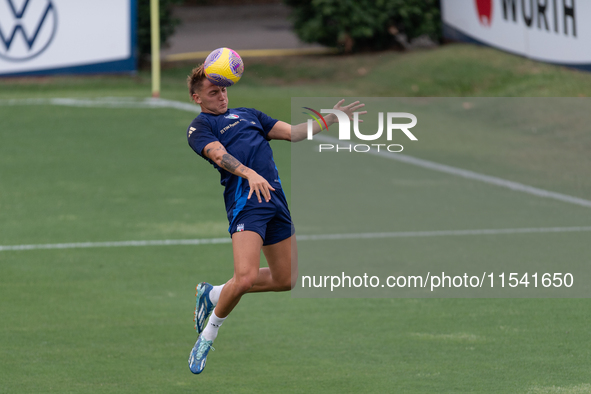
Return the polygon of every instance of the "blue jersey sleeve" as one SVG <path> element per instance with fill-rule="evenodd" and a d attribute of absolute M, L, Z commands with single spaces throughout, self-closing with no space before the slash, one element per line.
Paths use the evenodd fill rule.
<path fill-rule="evenodd" d="M 209 143 L 219 141 L 217 137 L 213 133 L 211 126 L 206 120 L 197 117 L 191 124 L 187 132 L 188 143 L 195 152 L 199 155 L 207 159 L 203 154 L 203 150 Z"/>
<path fill-rule="evenodd" d="M 262 126 L 265 138 L 268 139 L 268 134 L 278 121 L 277 119 L 272 118 L 264 113 L 255 109 L 253 109 L 253 111 Z"/>

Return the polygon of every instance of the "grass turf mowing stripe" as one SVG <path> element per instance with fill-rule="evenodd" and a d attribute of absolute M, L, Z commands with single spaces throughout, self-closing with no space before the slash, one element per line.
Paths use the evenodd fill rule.
<path fill-rule="evenodd" d="M 483 182 L 517 191 L 534 195 L 540 197 L 549 198 L 564 202 L 586 207 L 591 207 L 591 201 L 584 199 L 550 191 L 534 187 L 492 176 L 482 174 L 467 170 L 430 161 L 398 153 L 394 154 L 370 150 L 365 153 L 381 157 L 406 163 L 424 168 Z M 342 141 L 335 138 L 323 135 L 316 135 L 315 139 L 333 144 L 337 144 Z"/>
<path fill-rule="evenodd" d="M 335 240 L 362 239 L 398 238 L 413 237 L 454 236 L 487 235 L 524 234 L 533 233 L 551 233 L 580 232 L 591 231 L 591 226 L 585 227 L 559 227 L 537 228 L 491 229 L 458 230 L 425 231 L 403 232 L 354 233 L 346 234 L 333 234 L 301 235 L 297 237 L 298 241 Z M 231 243 L 231 238 L 222 238 L 187 239 L 171 240 L 146 240 L 124 241 L 45 244 L 13 245 L 8 245 L 0 246 L 0 251 L 12 251 L 42 249 L 65 249 L 84 248 L 146 246 L 191 245 L 197 245 Z"/>
<path fill-rule="evenodd" d="M 398 153 L 392 154 L 371 150 L 366 153 L 441 172 L 487 183 L 493 185 L 545 198 L 549 198 L 564 202 L 586 207 L 591 207 L 591 201 L 584 199 L 534 187 L 492 176 L 482 174 L 471 171 L 426 160 Z M 170 100 L 148 98 L 141 100 L 130 98 L 121 98 L 105 97 L 94 99 L 54 98 L 50 99 L 20 99 L 0 100 L 0 105 L 37 105 L 41 104 L 60 105 L 79 107 L 156 108 L 173 108 L 186 111 L 199 113 L 200 109 L 196 105 Z M 336 143 L 341 142 L 336 138 L 324 135 L 316 135 L 317 139 L 325 142 Z"/>

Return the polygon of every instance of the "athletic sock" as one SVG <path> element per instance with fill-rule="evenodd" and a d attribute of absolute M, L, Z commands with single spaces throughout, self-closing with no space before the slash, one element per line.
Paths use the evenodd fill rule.
<path fill-rule="evenodd" d="M 209 318 L 207 325 L 201 335 L 202 335 L 204 339 L 214 341 L 217 336 L 219 328 L 227 317 L 223 318 L 220 318 L 216 315 L 214 310 Z"/>
<path fill-rule="evenodd" d="M 215 305 L 217 305 L 219 298 L 221 294 L 222 288 L 223 288 L 225 284 L 221 284 L 223 285 L 213 286 L 214 287 L 210 290 L 209 297 L 210 301 Z"/>

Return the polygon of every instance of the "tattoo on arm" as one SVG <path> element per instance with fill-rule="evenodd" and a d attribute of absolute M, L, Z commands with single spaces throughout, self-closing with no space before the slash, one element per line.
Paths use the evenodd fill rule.
<path fill-rule="evenodd" d="M 223 168 L 230 172 L 234 172 L 238 167 L 242 165 L 238 160 L 228 153 L 225 153 L 222 157 L 221 163 L 220 163 Z"/>
<path fill-rule="evenodd" d="M 221 151 L 226 152 L 225 148 L 222 146 L 219 146 L 215 147 L 209 148 L 205 150 L 205 156 L 206 156 L 211 159 L 212 158 L 214 153 L 218 151 Z"/>

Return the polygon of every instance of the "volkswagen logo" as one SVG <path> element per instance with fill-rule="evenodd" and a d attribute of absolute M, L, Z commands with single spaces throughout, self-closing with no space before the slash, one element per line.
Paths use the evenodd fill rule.
<path fill-rule="evenodd" d="M 0 0 L 0 58 L 14 62 L 26 61 L 39 55 L 48 48 L 55 36 L 57 28 L 57 12 L 52 0 Z"/>

